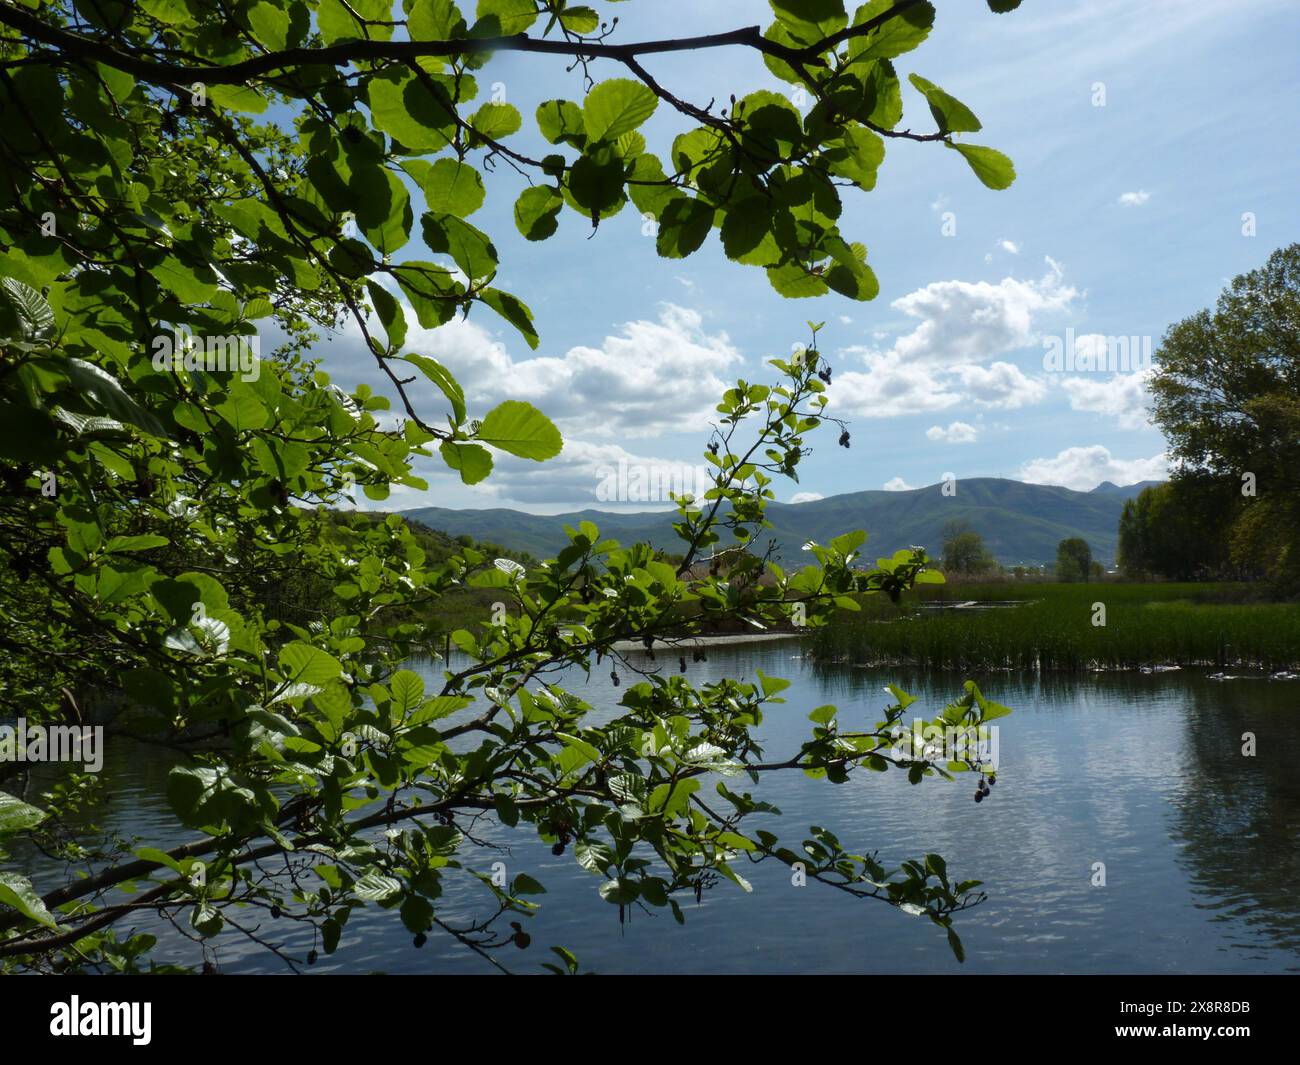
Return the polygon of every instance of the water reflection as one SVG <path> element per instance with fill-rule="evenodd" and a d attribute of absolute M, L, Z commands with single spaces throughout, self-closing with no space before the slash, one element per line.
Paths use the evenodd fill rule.
<path fill-rule="evenodd" d="M 784 811 L 764 825 L 797 846 L 811 823 L 832 827 L 851 851 L 878 851 L 886 865 L 932 850 L 945 854 L 952 874 L 984 880 L 991 901 L 958 917 L 969 960 L 958 967 L 938 929 L 875 902 L 852 899 L 818 886 L 793 887 L 785 869 L 769 863 L 745 870 L 756 890 L 747 897 L 730 882 L 685 905 L 688 923 L 681 928 L 666 914 L 637 912 L 620 928 L 616 908 L 597 899 L 598 879 L 576 865 L 570 852 L 557 858 L 524 827 L 475 829 L 497 848 L 470 859 L 483 869 L 505 860 L 511 876 L 525 871 L 547 886 L 539 915 L 528 924 L 534 946 L 502 960 L 534 972 L 552 943 L 573 948 L 586 968 L 604 972 L 1130 972 L 1275 971 L 1300 968 L 1300 903 L 1294 890 L 1298 869 L 1300 719 L 1294 712 L 1300 685 L 1246 680 L 1217 685 L 1192 672 L 1151 675 L 1128 673 L 1033 677 L 998 672 L 975 677 L 986 694 L 1018 711 L 999 722 L 1001 767 L 994 795 L 977 806 L 970 783 L 929 781 L 913 788 L 902 773 L 856 773 L 840 787 L 794 774 L 768 774 L 755 792 Z M 842 721 L 872 725 L 890 699 L 882 688 L 892 680 L 919 697 L 929 714 L 961 693 L 961 675 L 817 665 L 793 641 L 711 649 L 708 661 L 688 667 L 695 682 L 763 672 L 792 679 L 785 705 L 769 712 L 760 736 L 770 756 L 793 751 L 808 734 L 807 711 L 830 701 L 840 705 Z M 391 915 L 361 911 L 351 917 L 341 952 L 318 963 L 318 971 L 482 972 L 484 963 L 452 941 L 435 937 L 420 951 Z M 183 840 L 161 796 L 167 761 L 152 750 L 109 748 L 107 800 L 95 820 L 124 834 Z M 234 938 L 221 941 L 219 961 L 228 971 L 276 971 L 278 963 Z M 484 889 L 468 874 L 448 881 L 444 903 L 456 918 L 481 913 Z M 611 709 L 620 695 L 603 669 L 567 680 L 592 705 Z M 159 933 L 164 957 L 193 965 L 199 948 L 165 927 Z M 29 853 L 17 856 L 48 890 L 63 874 Z M 1241 758 L 1241 733 L 1257 735 L 1257 757 Z M 435 681 L 442 664 L 417 665 Z M 1093 886 L 1101 862 L 1106 886 Z"/>

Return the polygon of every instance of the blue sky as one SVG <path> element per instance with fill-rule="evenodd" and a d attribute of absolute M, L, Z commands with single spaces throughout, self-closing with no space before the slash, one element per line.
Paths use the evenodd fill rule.
<path fill-rule="evenodd" d="M 836 370 L 829 411 L 851 423 L 853 449 L 838 449 L 830 428 L 815 438 L 798 483 L 777 484 L 782 501 L 872 488 L 932 485 L 942 477 L 1001 476 L 1087 489 L 1104 479 L 1127 483 L 1164 474 L 1163 438 L 1146 420 L 1141 373 L 1047 373 L 1042 366 L 1047 338 L 1072 332 L 1081 351 L 1116 336 L 1159 338 L 1171 323 L 1211 303 L 1231 276 L 1260 265 L 1273 249 L 1300 239 L 1300 159 L 1293 136 L 1300 125 L 1300 6 L 1292 0 L 1153 0 L 1026 0 L 1019 11 L 998 17 L 977 0 L 947 1 L 927 42 L 898 61 L 900 73 L 918 72 L 968 104 L 985 128 L 963 139 L 996 147 L 1013 157 L 1019 177 L 1004 193 L 984 189 L 957 155 L 937 145 L 890 141 L 875 191 L 847 195 L 841 231 L 866 245 L 881 288 L 876 300 L 858 304 L 833 294 L 813 300 L 782 300 L 759 270 L 727 262 L 715 238 L 686 260 L 661 260 L 631 205 L 592 234 L 583 219 L 566 210 L 554 239 L 530 244 L 517 235 L 510 212 L 522 182 L 504 167 L 488 177 L 489 201 L 471 220 L 494 237 L 503 266 L 497 282 L 530 303 L 543 341 L 536 353 L 486 308 L 435 332 L 413 328 L 408 345 L 453 367 L 478 414 L 505 398 L 528 399 L 556 419 L 566 439 L 562 456 L 543 465 L 502 455 L 492 478 L 473 488 L 428 463 L 429 492 L 398 490 L 384 506 L 514 507 L 541 513 L 599 505 L 598 485 L 620 458 L 632 466 L 697 464 L 718 391 L 739 376 L 762 380 L 762 362 L 806 338 L 809 318 L 827 323 L 819 345 Z M 764 0 L 640 0 L 596 7 L 619 18 L 617 41 L 704 33 L 771 21 Z M 782 85 L 745 49 L 653 57 L 645 65 L 666 87 L 697 103 Z M 532 149 L 527 120 L 541 99 L 581 97 L 581 79 L 551 58 L 501 54 L 478 77 L 483 95 L 495 84 L 527 117 L 517 147 Z M 338 381 L 379 383 L 353 336 L 344 334 L 317 349 Z M 685 122 L 663 105 L 642 131 L 660 156 Z M 904 82 L 904 127 L 933 129 L 927 106 Z M 615 63 L 591 66 L 595 79 L 626 75 Z M 401 255 L 421 257 L 417 237 Z"/>

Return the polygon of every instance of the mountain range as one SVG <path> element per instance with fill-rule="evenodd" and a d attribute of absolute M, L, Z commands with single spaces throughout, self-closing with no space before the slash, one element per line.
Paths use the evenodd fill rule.
<path fill-rule="evenodd" d="M 942 554 L 942 530 L 949 521 L 963 522 L 981 535 L 993 556 L 1004 565 L 1054 563 L 1059 540 L 1081 536 L 1091 547 L 1094 558 L 1109 566 L 1115 561 L 1118 521 L 1125 501 L 1158 481 L 1147 481 L 1123 487 L 1106 481 L 1087 492 L 998 478 L 972 478 L 955 481 L 953 494 L 945 495 L 941 484 L 901 491 L 871 490 L 842 494 L 797 504 L 769 503 L 767 513 L 773 527 L 766 535 L 777 542 L 777 557 L 785 564 L 799 561 L 802 545 L 810 539 L 822 542 L 853 529 L 867 530 L 866 558 L 888 555 L 901 547 L 924 546 L 934 558 Z M 673 511 L 614 512 L 590 509 L 545 517 L 505 508 L 457 510 L 427 506 L 403 512 L 406 517 L 455 536 L 465 535 L 542 558 L 551 557 L 568 543 L 563 530 L 584 520 L 595 522 L 604 534 L 625 543 L 644 541 L 674 553 L 682 546 L 672 529 Z"/>

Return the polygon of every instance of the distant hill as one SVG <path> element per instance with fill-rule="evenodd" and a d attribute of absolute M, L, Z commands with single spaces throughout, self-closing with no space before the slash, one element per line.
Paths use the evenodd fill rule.
<path fill-rule="evenodd" d="M 1135 497 L 1143 490 L 1164 483 L 1156 480 L 1148 480 L 1125 486 L 1119 486 L 1109 481 L 1103 481 L 1090 491 L 1094 494 L 1119 494 L 1125 499 Z"/>
<path fill-rule="evenodd" d="M 1054 563 L 1057 545 L 1064 538 L 1078 536 L 1089 542 L 1095 558 L 1110 566 L 1115 559 L 1118 520 L 1125 501 L 1156 481 L 1121 487 L 1107 482 L 1088 492 L 997 478 L 959 479 L 954 496 L 943 496 L 940 484 L 904 491 L 861 491 L 798 504 L 769 504 L 768 513 L 780 558 L 787 563 L 799 560 L 802 544 L 811 539 L 823 542 L 843 532 L 862 528 L 868 532 L 867 553 L 870 558 L 913 545 L 924 546 L 934 557 L 940 553 L 942 528 L 950 520 L 962 521 L 981 534 L 996 559 L 1004 565 Z M 682 546 L 672 529 L 673 512 L 611 512 L 592 509 L 552 516 L 539 516 L 508 509 L 463 510 L 429 507 L 405 511 L 407 517 L 455 536 L 463 534 L 548 558 L 568 543 L 562 529 L 586 519 L 597 524 L 604 533 L 626 543 L 643 540 L 673 552 Z"/>

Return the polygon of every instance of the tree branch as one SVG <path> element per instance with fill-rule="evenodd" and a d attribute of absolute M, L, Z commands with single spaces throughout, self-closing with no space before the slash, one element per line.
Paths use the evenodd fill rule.
<path fill-rule="evenodd" d="M 824 53 L 847 41 L 870 34 L 891 19 L 920 4 L 923 0 L 903 0 L 859 26 L 852 26 L 804 47 L 793 47 L 765 38 L 759 25 L 715 34 L 618 44 L 595 43 L 582 40 L 544 40 L 522 34 L 505 37 L 463 38 L 444 41 L 391 41 L 355 40 L 319 48 L 300 47 L 265 53 L 230 65 L 190 66 L 147 59 L 109 44 L 49 25 L 34 14 L 6 3 L 0 5 L 0 22 L 70 56 L 97 61 L 155 84 L 243 84 L 249 80 L 301 66 L 340 65 L 362 61 L 392 60 L 409 61 L 424 57 L 446 57 L 507 51 L 585 58 L 608 58 L 625 64 L 640 56 L 738 46 L 747 47 L 792 65 L 828 66 Z"/>

